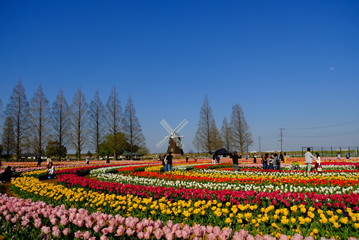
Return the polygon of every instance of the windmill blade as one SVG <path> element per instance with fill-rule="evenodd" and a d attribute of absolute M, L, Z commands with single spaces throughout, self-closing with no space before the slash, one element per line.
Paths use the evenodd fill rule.
<path fill-rule="evenodd" d="M 180 131 L 187 125 L 188 121 L 189 120 L 184 119 L 173 131 L 173 132 L 177 132 L 176 133 Z"/>
<path fill-rule="evenodd" d="M 166 136 L 162 139 L 164 140 L 162 140 L 158 143 L 156 145 L 159 149 L 163 144 L 169 140 L 170 136 L 170 135 L 167 136 Z"/>
<path fill-rule="evenodd" d="M 172 127 L 163 119 L 160 121 L 160 123 L 165 129 L 168 133 L 172 133 L 173 131 Z"/>

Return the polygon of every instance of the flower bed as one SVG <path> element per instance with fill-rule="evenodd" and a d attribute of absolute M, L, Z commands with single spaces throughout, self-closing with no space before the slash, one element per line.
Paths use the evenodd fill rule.
<path fill-rule="evenodd" d="M 203 238 L 208 239 L 215 239 L 220 236 L 212 234 L 214 228 L 222 230 L 221 239 L 233 238 L 237 239 L 251 239 L 255 236 L 259 239 L 270 239 L 268 235 L 283 239 L 291 235 L 293 239 L 308 236 L 319 239 L 320 237 L 341 239 L 358 238 L 357 231 L 359 227 L 359 195 L 355 192 L 358 188 L 357 171 L 343 171 L 336 174 L 327 173 L 322 175 L 312 174 L 306 177 L 300 172 L 279 172 L 245 171 L 237 172 L 218 170 L 197 170 L 185 171 L 193 167 L 183 166 L 180 171 L 161 173 L 154 170 L 159 167 L 140 166 L 110 167 L 94 170 L 88 168 L 66 169 L 59 171 L 58 180 L 64 185 L 52 184 L 42 182 L 33 177 L 25 176 L 14 179 L 12 183 L 14 190 L 21 196 L 35 200 L 41 200 L 53 205 L 79 209 L 83 208 L 90 214 L 98 212 L 131 218 L 136 218 L 140 222 L 142 218 L 153 222 L 164 221 L 171 221 L 169 225 L 181 227 L 167 231 L 161 230 L 163 238 L 177 237 L 183 239 Z M 93 227 L 85 227 L 80 228 L 74 227 L 71 231 L 76 238 L 83 238 L 86 231 L 86 237 L 114 237 L 117 230 L 105 234 L 101 231 L 109 227 L 100 227 L 97 233 Z M 255 185 L 259 183 L 268 186 L 273 185 L 279 186 L 286 185 L 287 191 L 234 190 L 229 190 L 223 186 L 244 186 Z M 110 182 L 101 181 L 80 176 L 84 174 L 85 169 L 87 174 L 92 170 L 91 176 L 96 176 L 104 180 L 108 174 Z M 222 184 L 223 189 L 207 189 L 198 184 L 208 184 L 209 180 L 213 186 Z M 316 190 L 335 186 L 335 194 L 325 194 Z M 183 233 L 183 226 L 190 228 L 196 227 L 201 234 L 194 233 L 193 229 L 188 233 Z M 139 233 L 136 229 L 131 228 L 137 235 L 126 235 L 129 237 L 144 238 L 145 232 Z M 194 183 L 185 187 L 173 184 L 177 182 Z M 113 182 L 114 176 L 121 176 L 124 182 Z M 11 219 L 7 211 L 5 219 L 0 217 L 0 221 L 7 222 Z M 170 186 L 153 185 L 152 179 Z M 44 229 L 41 234 L 48 232 L 49 228 Z M 52 230 L 55 225 L 47 226 Z M 157 236 L 151 235 L 147 237 L 157 238 Z M 63 235 L 63 228 L 58 226 Z M 339 191 L 344 188 L 345 193 Z M 312 191 L 306 191 L 312 187 Z M 212 229 L 208 233 L 207 228 Z"/>

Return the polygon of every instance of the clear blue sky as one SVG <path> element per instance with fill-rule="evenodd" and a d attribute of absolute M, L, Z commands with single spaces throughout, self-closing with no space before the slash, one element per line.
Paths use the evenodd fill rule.
<path fill-rule="evenodd" d="M 258 150 L 260 135 L 262 150 L 280 150 L 279 128 L 284 128 L 284 150 L 300 149 L 304 146 L 359 146 L 359 1 L 304 0 L 292 1 L 283 0 L 243 1 L 117 1 L 64 0 L 58 1 L 12 1 L 2 0 L 0 4 L 0 94 L 4 109 L 19 78 L 23 81 L 28 100 L 32 98 L 40 83 L 51 104 L 60 89 L 64 91 L 67 100 L 70 104 L 77 89 L 81 87 L 89 103 L 97 89 L 105 104 L 113 86 L 117 88 L 123 109 L 130 95 L 133 100 L 150 152 L 164 152 L 166 147 L 157 150 L 156 145 L 166 133 L 158 121 L 164 118 L 173 128 L 185 117 L 190 122 L 182 131 L 186 152 L 190 149 L 197 150 L 191 145 L 198 124 L 200 108 L 207 94 L 219 130 L 224 117 L 230 118 L 232 105 L 241 104 L 255 141 L 249 150 Z"/>

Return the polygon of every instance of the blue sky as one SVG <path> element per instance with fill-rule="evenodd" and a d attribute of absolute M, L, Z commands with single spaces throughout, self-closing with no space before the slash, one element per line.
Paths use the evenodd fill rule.
<path fill-rule="evenodd" d="M 195 149 L 192 144 L 199 118 L 199 111 L 207 94 L 219 130 L 224 117 L 230 118 L 232 106 L 237 103 L 241 105 L 254 140 L 251 150 L 258 150 L 260 136 L 262 150 L 280 150 L 279 128 L 284 128 L 284 150 L 301 150 L 301 146 L 359 146 L 359 132 L 359 43 L 359 1 L 305 1 L 269 0 L 255 1 L 64 1 L 13 1 L 0 2 L 0 97 L 4 108 L 17 81 L 21 78 L 29 101 L 40 83 L 51 104 L 61 88 L 70 104 L 77 89 L 81 87 L 89 103 L 97 89 L 105 104 L 113 86 L 117 88 L 123 109 L 129 96 L 132 97 L 149 149 L 153 152 L 164 152 L 166 147 L 157 150 L 156 145 L 166 133 L 158 121 L 164 118 L 173 128 L 185 118 L 190 122 L 181 132 L 184 136 L 185 152 Z"/>

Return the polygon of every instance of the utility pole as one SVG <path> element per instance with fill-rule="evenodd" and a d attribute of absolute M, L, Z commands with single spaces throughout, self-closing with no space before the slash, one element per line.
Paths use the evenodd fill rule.
<path fill-rule="evenodd" d="M 279 141 L 281 145 L 281 149 L 280 147 L 281 151 L 282 153 L 283 151 L 283 140 L 284 142 L 283 137 L 283 132 L 284 128 L 280 128 L 280 140 Z"/>

